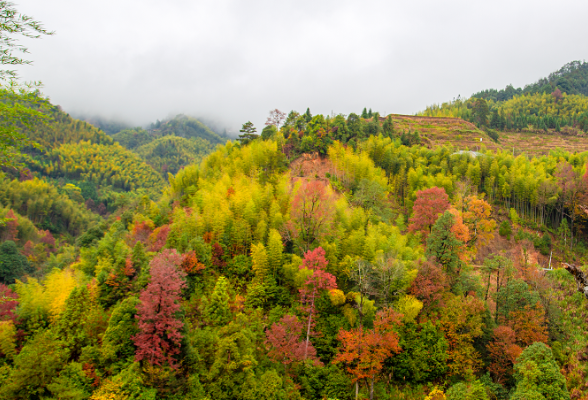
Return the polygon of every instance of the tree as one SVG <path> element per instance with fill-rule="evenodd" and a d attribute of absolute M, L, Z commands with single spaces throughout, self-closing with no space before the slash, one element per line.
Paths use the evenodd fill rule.
<path fill-rule="evenodd" d="M 523 351 L 523 353 L 518 357 L 514 366 L 514 374 L 516 381 L 516 388 L 511 398 L 512 400 L 536 399 L 570 400 L 570 395 L 566 386 L 566 380 L 562 374 L 550 348 L 543 343 L 534 343 Z"/>
<path fill-rule="evenodd" d="M 0 321 L 11 320 L 16 320 L 16 315 L 14 312 L 18 304 L 18 295 L 14 292 L 7 286 L 4 284 L 0 283 Z"/>
<path fill-rule="evenodd" d="M 257 130 L 254 126 L 249 120 L 248 122 L 244 123 L 241 128 L 240 131 L 242 134 L 236 139 L 243 145 L 245 145 L 258 138 L 259 136 L 260 135 L 256 134 Z"/>
<path fill-rule="evenodd" d="M 282 237 L 276 229 L 270 229 L 267 250 L 268 265 L 273 275 L 274 279 L 277 278 L 277 274 L 282 265 L 283 251 L 283 246 Z"/>
<path fill-rule="evenodd" d="M 399 329 L 399 344 L 403 351 L 396 356 L 386 361 L 390 366 L 395 378 L 398 382 L 403 382 L 423 383 L 433 381 L 441 377 L 445 374 L 447 368 L 446 361 L 448 344 L 442 333 L 429 321 L 423 324 L 407 323 Z"/>
<path fill-rule="evenodd" d="M 286 114 L 277 109 L 276 109 L 269 111 L 269 116 L 265 124 L 267 126 L 272 125 L 279 129 L 281 124 L 286 118 Z"/>
<path fill-rule="evenodd" d="M 334 205 L 335 197 L 330 188 L 318 180 L 311 180 L 303 183 L 294 196 L 291 207 L 291 219 L 288 223 L 289 230 L 296 243 L 303 252 L 308 251 L 314 243 L 319 243 L 326 235 L 330 235 L 335 213 L 335 209 Z"/>
<path fill-rule="evenodd" d="M 59 341 L 51 330 L 46 330 L 29 339 L 26 344 L 14 359 L 14 366 L 6 382 L 7 384 L 0 385 L 0 398 L 21 398 L 25 399 L 32 398 L 40 398 L 47 394 L 47 387 L 60 371 L 67 362 L 69 355 L 68 349 L 63 342 Z"/>
<path fill-rule="evenodd" d="M 376 378 L 382 370 L 384 361 L 394 353 L 398 353 L 402 350 L 399 345 L 398 336 L 394 329 L 401 324 L 401 314 L 396 313 L 393 309 L 387 308 L 382 310 L 377 313 L 373 330 L 366 330 L 362 327 L 347 331 L 341 329 L 339 333 L 338 338 L 341 344 L 339 351 L 333 362 L 345 364 L 349 373 L 353 375 L 352 382 L 358 382 L 363 379 L 370 380 L 370 400 L 373 399 L 373 386 Z M 357 385 L 356 387 L 356 399 L 357 397 Z"/>
<path fill-rule="evenodd" d="M 14 283 L 16 279 L 20 279 L 24 274 L 32 272 L 31 267 L 26 257 L 19 253 L 16 244 L 12 241 L 7 241 L 0 244 L 0 283 L 10 284 Z"/>
<path fill-rule="evenodd" d="M 449 280 L 446 273 L 443 271 L 441 267 L 434 263 L 429 261 L 425 261 L 419 266 L 417 275 L 408 291 L 422 301 L 426 310 L 438 305 L 438 303 L 442 301 L 443 295 L 449 286 Z"/>
<path fill-rule="evenodd" d="M 494 329 L 494 340 L 488 344 L 487 348 L 492 362 L 489 367 L 489 369 L 497 382 L 502 384 L 507 382 L 513 372 L 513 366 L 518 356 L 522 353 L 523 349 L 516 344 L 516 337 L 515 333 L 510 327 L 504 326 L 500 326 Z"/>
<path fill-rule="evenodd" d="M 229 307 L 229 281 L 224 276 L 220 276 L 217 281 L 210 299 L 207 303 L 204 310 L 204 315 L 210 323 L 216 326 L 224 326 L 231 320 L 231 313 Z"/>
<path fill-rule="evenodd" d="M 571 165 L 567 161 L 562 161 L 558 164 L 554 175 L 557 179 L 561 192 L 558 203 L 561 215 L 560 220 L 564 219 L 566 205 L 568 209 L 567 217 L 570 217 L 571 222 L 570 231 L 570 247 L 573 247 L 574 229 L 574 223 L 576 218 L 576 214 L 575 210 L 579 199 L 579 193 L 583 192 L 585 181 L 578 176 Z"/>
<path fill-rule="evenodd" d="M 473 382 L 460 382 L 454 385 L 446 391 L 446 396 L 447 400 L 488 400 L 488 395 L 486 391 L 486 387 L 479 381 L 475 381 Z"/>
<path fill-rule="evenodd" d="M 325 258 L 325 251 L 321 246 L 314 250 L 306 252 L 300 269 L 307 269 L 310 273 L 303 286 L 299 291 L 300 295 L 300 301 L 303 306 L 304 312 L 308 314 L 307 320 L 304 359 L 308 358 L 308 352 L 310 340 L 311 329 L 313 325 L 313 317 L 316 311 L 316 302 L 322 291 L 328 291 L 337 288 L 336 277 L 326 271 L 326 267 L 328 262 Z"/>
<path fill-rule="evenodd" d="M 101 350 L 103 359 L 109 364 L 117 361 L 123 363 L 131 363 L 130 357 L 134 357 L 136 350 L 132 339 L 138 332 L 135 315 L 137 314 L 137 307 L 140 303 L 139 299 L 134 296 L 130 296 L 118 303 L 113 309 L 108 322 L 108 326 L 103 336 Z"/>
<path fill-rule="evenodd" d="M 557 104 L 561 99 L 562 101 L 563 96 L 561 90 L 558 88 L 556 88 L 551 94 L 554 99 L 555 104 Z"/>
<path fill-rule="evenodd" d="M 184 278 L 185 273 L 179 269 L 183 258 L 174 250 L 166 249 L 152 260 L 150 264 L 151 279 L 147 287 L 140 294 L 140 304 L 137 308 L 137 313 L 136 317 L 138 321 L 139 333 L 132 338 L 137 348 L 136 361 L 146 360 L 153 365 L 161 365 L 166 363 L 173 368 L 177 368 L 177 364 L 173 357 L 179 354 L 182 336 L 180 330 L 183 326 L 183 322 L 179 320 L 177 314 L 181 308 L 179 303 L 181 291 L 185 286 Z"/>
<path fill-rule="evenodd" d="M 395 136 L 395 129 L 394 124 L 392 120 L 392 116 L 388 115 L 382 126 L 382 131 L 383 129 L 384 136 L 391 137 Z"/>
<path fill-rule="evenodd" d="M 481 247 L 489 243 L 495 238 L 493 233 L 496 227 L 496 221 L 490 218 L 492 208 L 486 201 L 475 196 L 469 196 L 466 200 L 465 211 L 463 215 L 463 221 L 468 226 L 471 237 L 470 242 L 475 243 L 480 247 Z"/>
<path fill-rule="evenodd" d="M 413 208 L 413 214 L 409 221 L 410 223 L 408 228 L 410 232 L 421 232 L 423 236 L 423 239 L 426 239 L 430 233 L 433 225 L 440 215 L 449 209 L 450 205 L 448 197 L 444 189 L 437 187 L 433 187 L 431 188 L 422 190 L 417 192 Z"/>
<path fill-rule="evenodd" d="M 476 122 L 483 126 L 488 125 L 488 117 L 489 111 L 488 104 L 485 99 L 481 98 L 476 100 L 473 111 L 474 111 L 474 117 Z"/>
<path fill-rule="evenodd" d="M 459 274 L 462 263 L 459 256 L 459 251 L 464 243 L 457 239 L 452 231 L 454 220 L 454 216 L 447 210 L 437 221 L 433 227 L 430 235 L 427 239 L 426 255 L 437 263 L 441 264 L 447 273 L 454 278 Z"/>
<path fill-rule="evenodd" d="M 278 323 L 274 323 L 266 332 L 266 344 L 270 346 L 268 356 L 275 362 L 281 362 L 287 369 L 290 364 L 304 361 L 306 352 L 306 358 L 312 360 L 316 366 L 320 364 L 316 355 L 316 351 L 313 345 L 309 343 L 307 349 L 306 342 L 300 339 L 304 326 L 296 316 L 288 315 L 284 315 Z"/>
<path fill-rule="evenodd" d="M 22 45 L 16 43 L 15 35 L 20 35 L 27 38 L 39 38 L 43 35 L 51 35 L 54 33 L 45 30 L 40 22 L 35 20 L 31 17 L 20 13 L 15 9 L 13 3 L 6 1 L 0 1 L 0 19 L 2 22 L 0 30 L 0 45 L 1 61 L 2 65 L 22 65 L 31 64 L 31 61 L 22 59 L 15 54 L 17 52 L 24 53 L 28 53 L 28 49 Z M 8 78 L 17 78 L 15 71 L 0 70 L 0 79 L 4 80 Z"/>
<path fill-rule="evenodd" d="M 437 325 L 443 332 L 448 343 L 447 362 L 449 374 L 453 376 L 467 376 L 478 369 L 482 364 L 480 355 L 473 346 L 474 340 L 483 334 L 485 305 L 484 302 L 471 295 L 464 297 L 448 294 L 445 306 L 440 311 L 440 315 Z"/>
<path fill-rule="evenodd" d="M 12 70 L 0 70 L 0 114 L 2 118 L 0 125 L 0 166 L 6 166 L 15 167 L 20 165 L 17 159 L 21 149 L 27 146 L 36 145 L 33 141 L 29 139 L 20 127 L 31 128 L 37 122 L 46 118 L 42 112 L 31 107 L 34 104 L 42 110 L 46 108 L 46 101 L 40 97 L 38 92 L 31 89 L 37 84 L 19 85 L 16 80 L 18 75 Z M 21 14 L 15 9 L 13 3 L 6 1 L 0 1 L 0 61 L 2 65 L 16 65 L 31 64 L 31 61 L 18 57 L 17 53 L 28 53 L 27 47 L 17 43 L 15 36 L 20 36 L 28 38 L 39 38 L 43 35 L 50 35 L 54 33 L 45 30 L 40 22 L 27 15 Z M 1 83 L 9 81 L 6 85 Z"/>
<path fill-rule="evenodd" d="M 4 222 L 3 233 L 1 237 L 1 241 L 11 241 L 15 242 L 19 240 L 18 237 L 18 222 L 17 218 L 12 209 L 10 209 L 6 214 L 4 218 Z M 2 221 L 0 219 L 0 226 L 2 225 Z"/>
<path fill-rule="evenodd" d="M 56 329 L 57 337 L 62 340 L 67 346 L 71 354 L 72 358 L 76 359 L 83 347 L 89 344 L 89 339 L 84 329 L 87 322 L 87 318 L 90 313 L 91 303 L 90 294 L 86 286 L 81 286 L 73 289 L 66 300 L 64 311 L 60 315 L 56 325 Z"/>

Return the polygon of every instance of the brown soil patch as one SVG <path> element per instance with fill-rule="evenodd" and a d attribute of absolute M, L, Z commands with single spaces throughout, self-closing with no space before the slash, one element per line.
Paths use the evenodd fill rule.
<path fill-rule="evenodd" d="M 540 130 L 525 130 L 521 132 L 499 132 L 499 143 L 494 142 L 484 131 L 480 130 L 473 124 L 458 118 L 449 118 L 414 116 L 395 114 L 391 114 L 397 133 L 418 131 L 422 139 L 422 144 L 430 148 L 445 145 L 452 146 L 457 150 L 479 150 L 483 147 L 490 150 L 500 150 L 514 152 L 515 156 L 524 153 L 531 157 L 536 156 L 547 155 L 551 150 L 560 149 L 574 153 L 588 151 L 588 136 L 581 132 L 563 130 L 560 134 L 551 129 L 547 132 Z M 381 121 L 386 120 L 382 116 Z"/>
<path fill-rule="evenodd" d="M 329 183 L 329 179 L 326 176 L 327 173 L 334 174 L 334 168 L 328 157 L 321 157 L 317 152 L 309 154 L 304 154 L 295 160 L 291 162 L 290 166 L 291 176 L 291 183 L 293 184 L 300 180 L 310 178 L 320 180 L 327 184 Z"/>

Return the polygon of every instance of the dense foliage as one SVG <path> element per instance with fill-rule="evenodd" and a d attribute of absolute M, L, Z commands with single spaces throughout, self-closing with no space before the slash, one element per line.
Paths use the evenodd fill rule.
<path fill-rule="evenodd" d="M 485 90 L 474 94 L 472 97 L 480 98 L 484 98 L 488 100 L 501 101 L 509 100 L 516 95 L 540 93 L 549 93 L 558 88 L 563 92 L 570 94 L 582 94 L 588 97 L 588 62 L 573 61 L 563 66 L 560 70 L 550 74 L 547 78 L 543 78 L 532 84 L 526 85 L 523 89 L 519 88 L 515 88 L 510 85 L 499 91 L 495 89 Z"/>
<path fill-rule="evenodd" d="M 366 110 L 359 114 L 328 116 L 272 111 L 260 136 L 248 121 L 238 142 L 214 143 L 188 137 L 188 129 L 199 128 L 190 121 L 154 126 L 152 132 L 137 129 L 117 132 L 117 144 L 98 130 L 76 137 L 75 125 L 64 130 L 63 141 L 26 155 L 32 171 L 2 177 L 0 204 L 0 398 L 139 399 L 359 399 L 471 399 L 582 398 L 587 396 L 585 350 L 588 345 L 586 301 L 567 272 L 559 267 L 562 261 L 585 265 L 587 258 L 588 153 L 571 154 L 559 150 L 538 159 L 499 151 L 457 152 L 452 147 L 421 147 L 418 132 L 399 132 L 391 118 Z M 131 148 L 162 172 L 171 170 L 168 186 Z M 185 133 L 152 139 L 153 132 L 174 127 Z M 192 162 L 212 150 L 200 163 Z"/>

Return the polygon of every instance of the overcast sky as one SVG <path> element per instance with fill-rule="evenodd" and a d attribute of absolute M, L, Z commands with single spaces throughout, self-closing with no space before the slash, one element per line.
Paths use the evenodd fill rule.
<path fill-rule="evenodd" d="M 216 119 L 235 132 L 248 119 L 261 129 L 270 109 L 305 111 L 308 106 L 312 113 L 359 113 L 364 106 L 383 113 L 413 114 L 431 104 L 443 102 L 487 88 L 502 88 L 508 84 L 523 86 L 549 74 L 570 61 L 588 59 L 588 23 L 588 1 L 579 0 L 541 1 L 438 1 L 355 1 L 165 0 L 13 0 L 18 10 L 42 22 L 55 35 L 38 40 L 20 40 L 29 48 L 34 65 L 21 68 L 20 75 L 27 80 L 41 80 L 45 85 L 43 92 L 68 112 L 92 114 L 123 119 L 139 126 L 179 112 Z"/>

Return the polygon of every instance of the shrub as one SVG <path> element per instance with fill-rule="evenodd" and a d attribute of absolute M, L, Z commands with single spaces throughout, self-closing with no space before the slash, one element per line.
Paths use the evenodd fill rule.
<path fill-rule="evenodd" d="M 509 240 L 510 240 L 511 235 L 512 233 L 512 229 L 510 223 L 506 220 L 502 222 L 499 227 L 499 234 Z"/>

